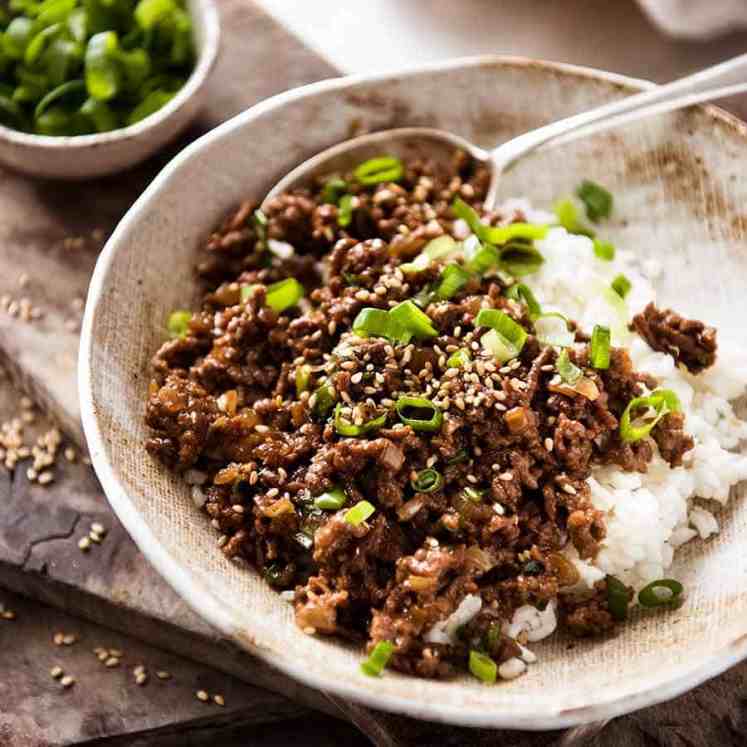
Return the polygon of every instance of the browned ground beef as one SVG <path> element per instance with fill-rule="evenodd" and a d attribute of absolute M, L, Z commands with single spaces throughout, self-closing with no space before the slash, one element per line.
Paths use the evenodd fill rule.
<path fill-rule="evenodd" d="M 505 298 L 507 276 L 493 271 L 473 278 L 451 300 L 427 303 L 426 310 L 439 336 L 404 345 L 353 335 L 350 324 L 364 306 L 386 309 L 421 292 L 438 277 L 438 265 L 407 275 L 398 267 L 418 254 L 428 241 L 452 230 L 451 203 L 457 194 L 479 211 L 488 177 L 460 154 L 449 169 L 411 161 L 401 181 L 366 187 L 347 185 L 357 201 L 349 226 L 338 226 L 339 206 L 321 201 L 319 188 L 282 195 L 269 204 L 264 232 L 253 219 L 256 203 L 244 203 L 209 237 L 198 269 L 207 289 L 185 337 L 167 342 L 156 355 L 146 420 L 153 433 L 146 448 L 171 468 L 204 472 L 205 511 L 220 534 L 219 545 L 227 556 L 246 559 L 277 588 L 295 590 L 296 621 L 306 631 L 395 644 L 394 667 L 424 676 L 444 676 L 465 665 L 469 639 L 482 638 L 498 663 L 516 654 L 516 644 L 502 635 L 486 635 L 523 604 L 545 605 L 575 580 L 559 552 L 571 542 L 582 558 L 594 558 L 606 533 L 602 514 L 592 506 L 586 481 L 594 464 L 614 463 L 626 470 L 645 471 L 654 451 L 650 438 L 630 445 L 619 438 L 619 417 L 629 401 L 657 385 L 649 376 L 635 372 L 625 350 L 613 349 L 608 370 L 590 369 L 588 338 L 580 330 L 569 357 L 583 372 L 583 386 L 570 387 L 556 374 L 557 349 L 540 346 L 522 303 Z M 716 349 L 711 330 L 650 307 L 634 324 L 656 349 L 675 353 L 691 369 L 707 365 Z M 481 307 L 499 308 L 523 325 L 530 335 L 519 356 L 502 366 L 481 349 L 474 319 Z M 578 598 L 561 593 L 560 618 L 575 635 L 600 633 L 613 627 L 602 583 L 593 594 Z M 343 437 L 335 431 L 333 413 L 320 414 L 317 389 L 324 381 L 362 423 L 387 412 L 385 425 L 363 437 Z M 423 634 L 454 611 L 466 594 L 481 594 L 484 605 L 457 643 L 426 644 Z M 418 432 L 398 420 L 393 403 L 404 394 L 430 398 L 445 415 L 438 432 Z M 652 433 L 664 458 L 677 465 L 692 444 L 679 415 L 668 415 Z M 279 314 L 266 305 L 266 285 L 292 275 L 304 284 L 307 297 L 297 306 Z M 314 497 L 337 485 L 345 490 L 348 503 L 338 512 L 315 508 Z M 412 477 L 428 466 L 443 474 L 443 485 L 434 492 L 416 492 Z M 344 519 L 347 509 L 365 498 L 377 509 L 368 521 L 354 527 Z M 291 243 L 293 255 L 281 260 L 268 252 L 268 239 Z M 473 360 L 460 368 L 449 367 L 447 357 L 461 349 L 468 349 Z M 484 220 L 510 222 L 523 216 L 491 214 Z M 297 391 L 299 369 L 311 376 L 307 386 Z M 251 284 L 259 286 L 242 301 L 241 288 Z"/>
<path fill-rule="evenodd" d="M 660 310 L 653 303 L 649 303 L 643 312 L 633 318 L 632 326 L 649 344 L 655 350 L 670 354 L 676 362 L 681 363 L 692 373 L 696 374 L 711 366 L 715 362 L 717 346 L 716 330 L 699 321 L 686 319 L 669 309 Z"/>

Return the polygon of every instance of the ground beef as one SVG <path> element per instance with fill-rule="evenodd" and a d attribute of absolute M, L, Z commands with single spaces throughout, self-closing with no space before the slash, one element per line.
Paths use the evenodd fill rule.
<path fill-rule="evenodd" d="M 716 330 L 699 321 L 686 319 L 670 309 L 660 310 L 653 303 L 649 303 L 643 312 L 633 318 L 632 326 L 649 344 L 655 350 L 670 354 L 676 362 L 681 363 L 692 373 L 697 374 L 715 363 L 717 349 Z"/>
<path fill-rule="evenodd" d="M 350 221 L 341 220 L 340 202 L 321 183 L 274 198 L 262 213 L 255 202 L 245 201 L 208 237 L 198 271 L 205 284 L 204 298 L 183 336 L 166 342 L 156 354 L 145 419 L 152 432 L 146 448 L 168 466 L 198 476 L 206 514 L 219 534 L 218 545 L 227 557 L 243 559 L 261 572 L 273 588 L 292 591 L 297 624 L 307 632 L 396 645 L 391 666 L 420 676 L 442 677 L 465 668 L 471 646 L 478 646 L 499 663 L 520 654 L 517 644 L 501 631 L 518 607 L 559 601 L 561 622 L 575 635 L 601 634 L 613 627 L 604 583 L 585 597 L 559 593 L 577 582 L 578 573 L 563 553 L 572 548 L 582 559 L 593 560 L 606 536 L 604 516 L 591 502 L 587 480 L 596 465 L 613 464 L 630 471 L 645 471 L 656 450 L 674 466 L 693 445 L 681 414 L 667 414 L 648 438 L 631 444 L 620 440 L 619 419 L 630 400 L 658 386 L 654 378 L 635 370 L 626 351 L 612 348 L 609 369 L 591 368 L 588 334 L 579 328 L 568 358 L 582 373 L 574 385 L 562 380 L 556 369 L 558 349 L 539 344 L 526 306 L 505 296 L 511 278 L 497 270 L 471 275 L 452 298 L 437 297 L 443 261 L 403 270 L 431 239 L 455 232 L 452 202 L 458 196 L 480 211 L 488 173 L 459 153 L 449 166 L 411 160 L 399 182 L 361 186 L 349 175 L 343 178 L 351 209 Z M 670 352 L 694 371 L 711 364 L 716 338 L 709 328 L 650 306 L 633 324 L 656 349 Z M 416 298 L 437 335 L 404 343 L 352 333 L 352 323 L 363 307 L 383 310 Z M 519 355 L 502 364 L 481 346 L 475 318 L 484 307 L 502 310 L 528 332 Z M 453 613 L 468 594 L 481 596 L 481 611 L 449 643 L 428 641 L 426 633 Z M 403 395 L 429 399 L 443 417 L 434 430 L 420 430 L 397 415 L 396 403 Z M 289 308 L 272 309 L 268 287 L 290 276 L 302 283 L 306 298 Z M 356 526 L 347 521 L 348 509 L 365 500 L 375 512 Z M 483 215 L 492 225 L 526 219 L 519 211 Z M 421 484 L 422 472 L 435 469 L 437 480 Z M 462 357 L 460 366 L 449 362 L 454 353 Z"/>

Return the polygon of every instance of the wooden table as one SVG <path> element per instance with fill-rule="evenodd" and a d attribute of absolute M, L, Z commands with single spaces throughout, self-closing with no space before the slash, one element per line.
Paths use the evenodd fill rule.
<path fill-rule="evenodd" d="M 227 643 L 191 612 L 150 568 L 113 517 L 88 466 L 61 459 L 52 484 L 43 487 L 28 479 L 25 464 L 10 474 L 0 468 L 0 584 L 37 601 L 2 595 L 0 601 L 18 612 L 17 620 L 0 620 L 0 746 L 81 744 L 177 744 L 226 743 L 238 729 L 241 743 L 283 744 L 295 738 L 306 744 L 359 744 L 363 740 L 345 722 L 318 715 L 319 711 L 356 721 L 377 745 L 500 744 L 533 747 L 585 743 L 609 746 L 744 744 L 747 669 L 744 665 L 677 701 L 615 721 L 598 734 L 504 733 L 453 729 L 382 715 L 332 702 L 322 694 L 291 682 Z M 160 166 L 178 146 L 142 167 L 113 179 L 71 186 L 34 182 L 0 171 L 0 293 L 20 302 L 24 297 L 43 310 L 44 318 L 30 324 L 0 310 L 0 354 L 15 376 L 60 422 L 73 441 L 80 438 L 74 380 L 79 308 L 101 241 Z M 220 0 L 225 41 L 223 55 L 210 88 L 210 101 L 190 138 L 258 100 L 287 88 L 337 74 L 333 68 L 244 0 Z M 651 55 L 653 38 L 632 5 L 629 16 L 615 3 L 615 18 L 621 39 L 629 39 L 629 54 Z M 131 669 L 140 661 L 170 668 L 175 676 L 167 685 L 152 678 L 143 688 L 134 683 Z M 679 61 L 705 61 L 720 54 L 716 45 L 677 45 Z M 76 543 L 96 521 L 109 528 L 104 543 L 83 554 Z M 119 667 L 103 668 L 90 651 L 100 644 L 127 652 Z M 80 678 L 70 690 L 62 690 L 47 671 L 58 659 Z M 20 397 L 9 385 L 0 384 L 0 422 L 18 411 Z M 69 647 L 56 648 L 49 640 L 56 629 L 79 631 L 83 640 Z M 226 709 L 201 703 L 193 694 L 199 688 L 226 694 Z M 590 55 L 576 33 L 579 62 Z M 20 282 L 24 272 L 32 276 L 29 283 Z M 645 38 L 648 51 L 635 48 Z"/>

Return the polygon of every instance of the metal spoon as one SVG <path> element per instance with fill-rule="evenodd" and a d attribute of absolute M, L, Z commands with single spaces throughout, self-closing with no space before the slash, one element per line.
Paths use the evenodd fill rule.
<path fill-rule="evenodd" d="M 381 131 L 350 139 L 325 150 L 295 168 L 276 184 L 265 199 L 265 204 L 270 199 L 293 188 L 308 185 L 313 177 L 345 172 L 355 165 L 369 158 L 384 154 L 404 155 L 409 151 L 426 148 L 430 156 L 450 156 L 457 147 L 491 169 L 491 181 L 485 204 L 486 209 L 493 209 L 498 205 L 500 177 L 524 156 L 546 146 L 561 144 L 649 116 L 736 94 L 747 90 L 747 53 L 668 84 L 649 88 L 642 92 L 560 120 L 518 136 L 489 152 L 452 133 L 431 128 L 411 127 Z"/>

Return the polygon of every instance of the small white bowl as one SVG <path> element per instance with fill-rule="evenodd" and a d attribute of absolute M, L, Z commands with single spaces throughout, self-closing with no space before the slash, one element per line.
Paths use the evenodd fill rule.
<path fill-rule="evenodd" d="M 90 178 L 108 175 L 132 166 L 147 158 L 183 131 L 196 115 L 204 101 L 208 76 L 215 63 L 219 47 L 220 27 L 217 9 L 213 0 L 187 0 L 187 6 L 193 21 L 197 59 L 195 68 L 184 86 L 164 107 L 138 123 L 106 133 L 75 136 L 44 136 L 25 133 L 0 125 L 0 162 L 17 171 L 36 177 L 73 180 Z"/>

